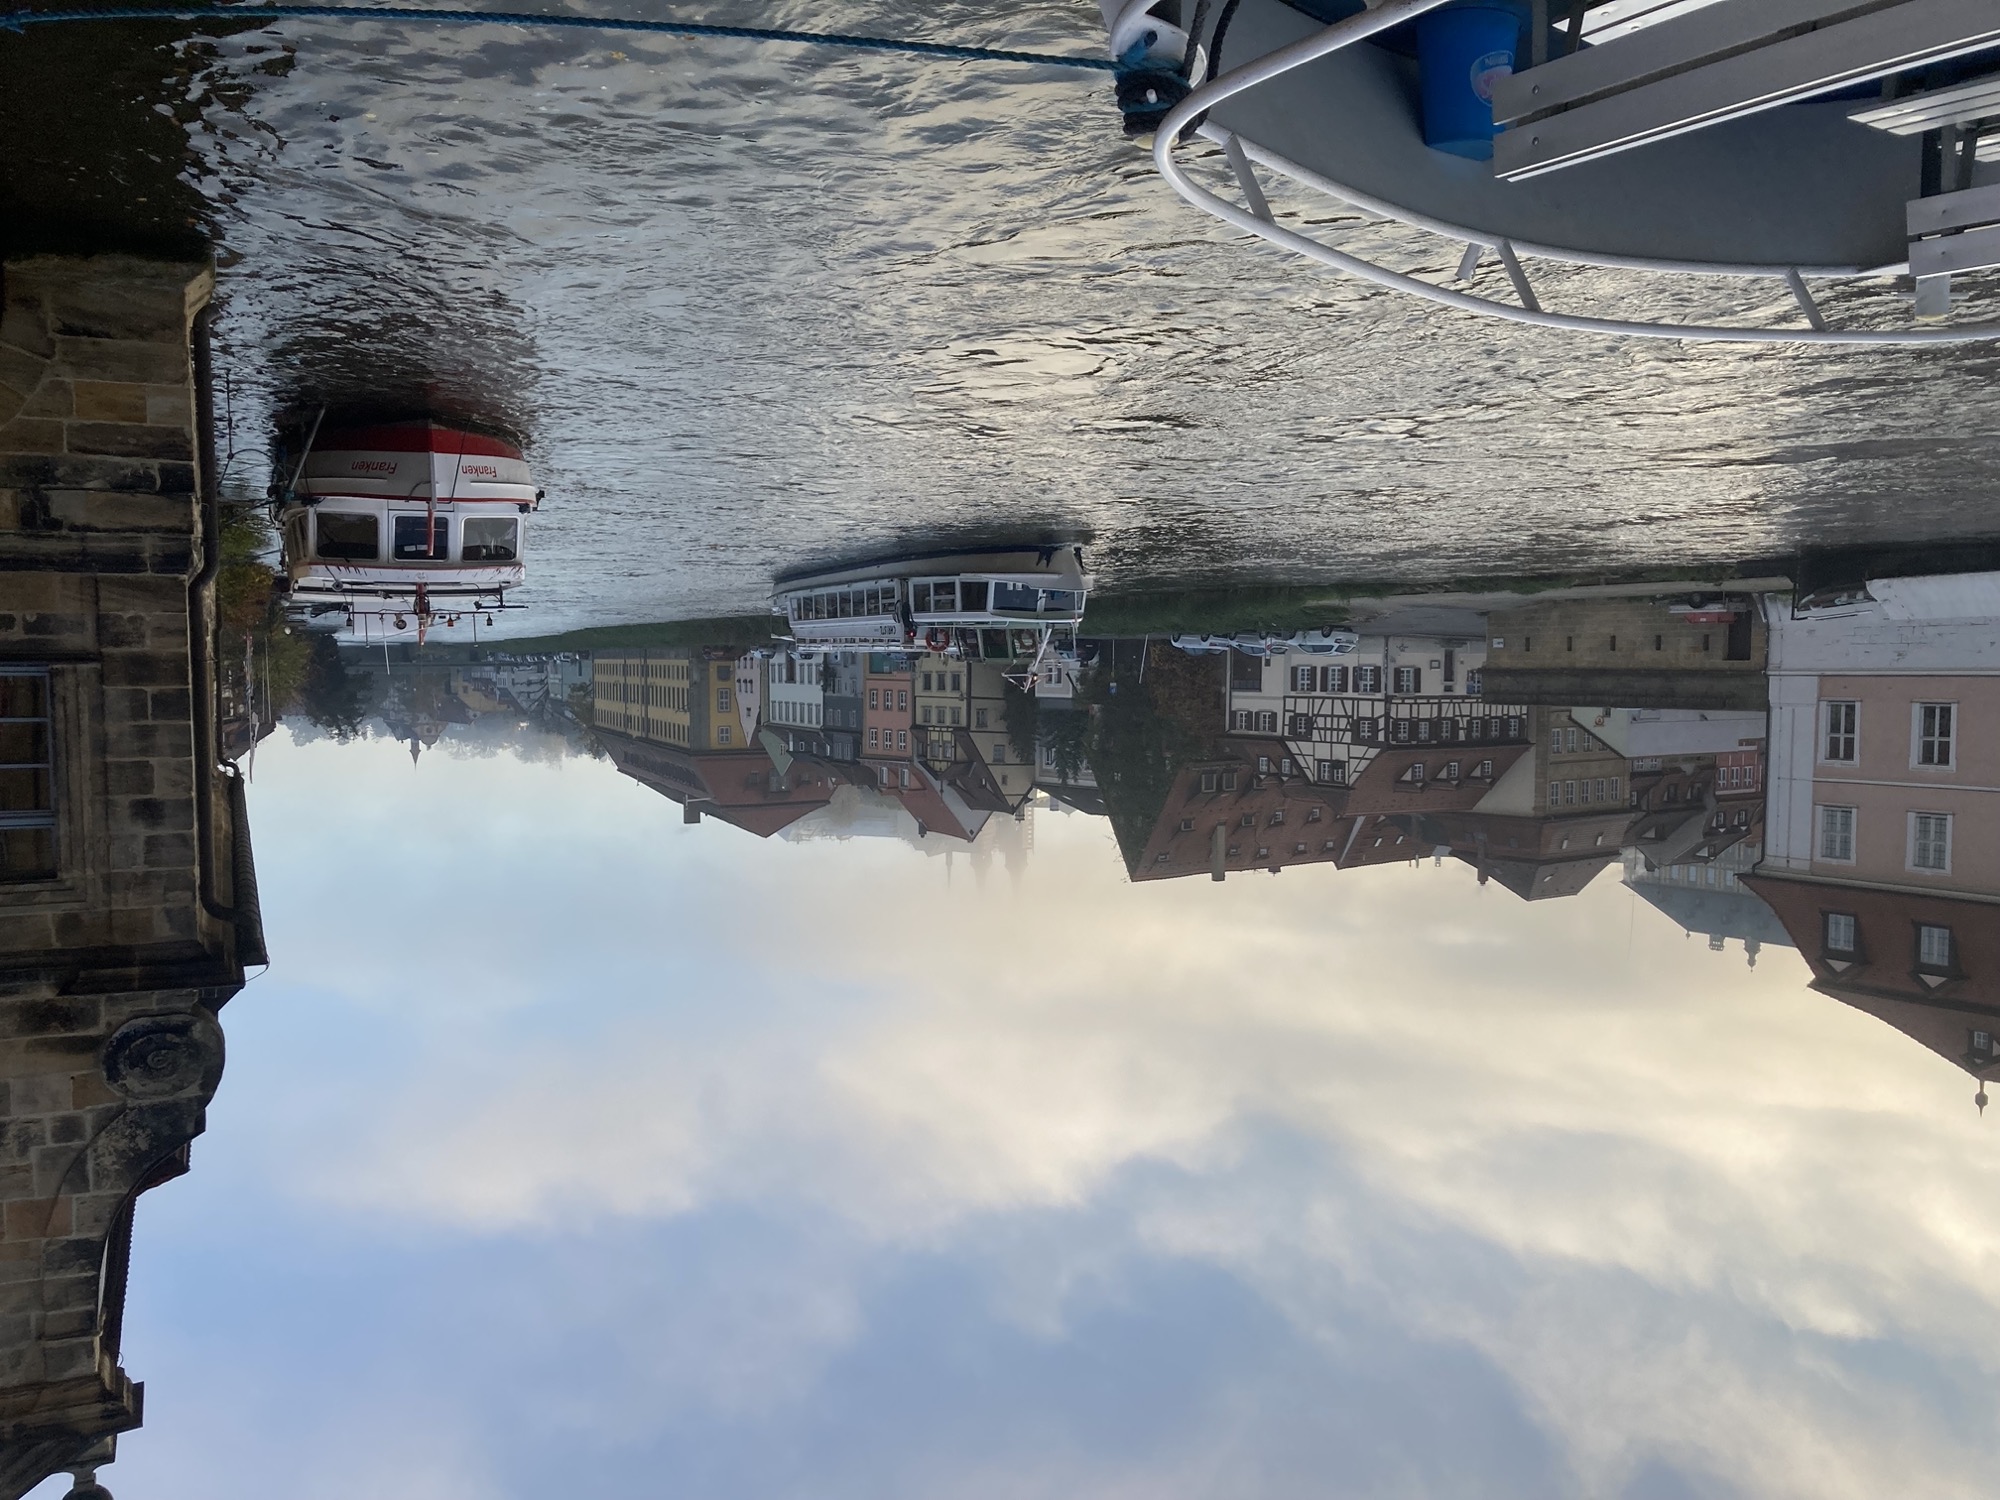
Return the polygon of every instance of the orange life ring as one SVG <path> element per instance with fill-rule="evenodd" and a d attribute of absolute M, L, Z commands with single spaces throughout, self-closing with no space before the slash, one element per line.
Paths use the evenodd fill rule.
<path fill-rule="evenodd" d="M 940 653 L 946 650 L 950 643 L 950 639 L 947 633 L 941 629 L 933 629 L 927 631 L 925 637 L 925 644 L 927 649 L 935 653 Z"/>

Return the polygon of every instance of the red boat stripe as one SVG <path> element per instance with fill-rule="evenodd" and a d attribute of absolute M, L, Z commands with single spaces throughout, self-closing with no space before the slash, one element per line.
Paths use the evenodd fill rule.
<path fill-rule="evenodd" d="M 428 422 L 413 422 L 324 432 L 314 441 L 315 452 L 367 451 L 501 457 L 519 460 L 525 457 L 519 448 L 500 439 Z"/>

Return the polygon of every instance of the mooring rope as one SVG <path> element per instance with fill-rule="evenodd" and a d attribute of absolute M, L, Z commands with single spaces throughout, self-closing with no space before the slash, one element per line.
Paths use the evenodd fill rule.
<path fill-rule="evenodd" d="M 523 13 L 365 5 L 279 4 L 232 5 L 202 4 L 36 11 L 23 8 L 0 14 L 0 30 L 19 32 L 30 26 L 112 20 L 215 20 L 237 22 L 289 18 L 358 19 L 388 21 L 502 25 L 635 32 L 682 36 L 797 43 L 958 60 L 1052 66 L 1103 72 L 1120 72 L 1121 65 L 1113 59 L 1030 52 L 848 34 L 564 14 Z"/>

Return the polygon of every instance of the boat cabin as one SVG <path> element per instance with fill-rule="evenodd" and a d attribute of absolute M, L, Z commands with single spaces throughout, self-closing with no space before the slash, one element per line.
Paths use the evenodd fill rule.
<path fill-rule="evenodd" d="M 483 609 L 503 607 L 505 591 L 523 582 L 526 518 L 541 498 L 518 448 L 503 440 L 425 421 L 334 431 L 309 448 L 279 513 L 289 592 L 299 615 L 312 625 L 354 620 L 354 601 L 383 601 L 390 614 L 405 610 L 428 618 L 433 601 Z"/>
<path fill-rule="evenodd" d="M 905 571 L 892 571 L 893 565 L 826 573 L 779 586 L 773 602 L 797 641 L 810 644 L 910 645 L 924 639 L 931 649 L 963 649 L 962 637 L 983 630 L 1073 628 L 1081 622 L 1090 581 L 1084 573 L 1077 548 L 1003 550 L 961 558 L 957 572 L 916 561 Z"/>

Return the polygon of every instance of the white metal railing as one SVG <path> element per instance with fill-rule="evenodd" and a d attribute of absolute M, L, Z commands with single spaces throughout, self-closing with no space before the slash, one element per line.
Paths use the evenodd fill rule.
<path fill-rule="evenodd" d="M 1865 273 L 1854 268 L 1786 267 L 1700 263 L 1595 254 L 1518 241 L 1422 215 L 1354 189 L 1205 120 L 1194 132 L 1219 145 L 1245 198 L 1242 207 L 1195 182 L 1176 154 L 1184 130 L 1228 99 L 1414 18 L 1446 0 L 1384 0 L 1381 4 L 1238 67 L 1196 88 L 1167 115 L 1156 133 L 1153 155 L 1157 170 L 1180 197 L 1213 217 L 1320 264 L 1371 283 L 1456 309 L 1506 321 L 1569 331 L 1700 342 L 1856 345 L 1940 345 L 2000 339 L 2000 322 L 1937 328 L 1858 329 L 1829 327 L 1804 279 L 1894 274 L 1907 268 L 1898 266 Z M 1557 312 L 1543 309 L 1521 257 L 1609 269 L 1658 274 L 1764 278 L 1787 286 L 1807 326 L 1741 326 L 1673 323 Z M 1252 168 L 1252 162 L 1352 207 L 1462 244 L 1457 279 L 1468 280 L 1487 253 L 1498 256 L 1518 301 L 1512 303 L 1442 285 L 1370 261 L 1277 223 Z"/>

